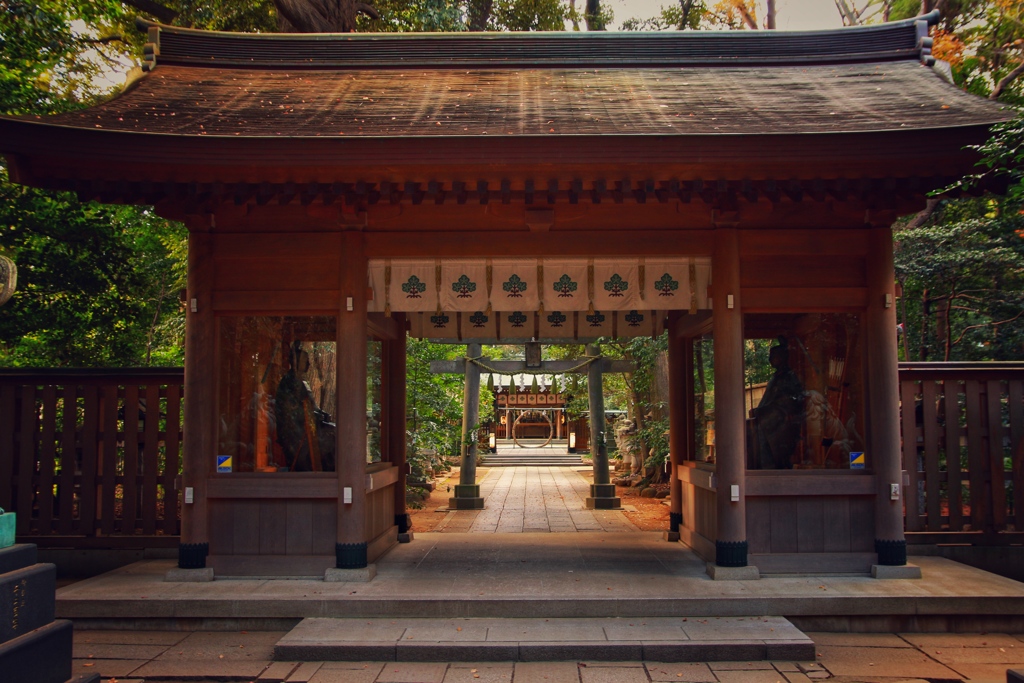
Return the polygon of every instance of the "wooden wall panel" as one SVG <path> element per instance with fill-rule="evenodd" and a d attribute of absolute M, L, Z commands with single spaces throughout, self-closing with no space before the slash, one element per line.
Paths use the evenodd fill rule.
<path fill-rule="evenodd" d="M 823 499 L 822 514 L 824 539 L 823 546 L 823 552 L 849 552 L 851 548 L 850 501 L 848 497 L 835 497 Z"/>
<path fill-rule="evenodd" d="M 234 513 L 232 526 L 233 530 L 234 554 L 239 555 L 255 555 L 260 553 L 260 502 L 253 500 L 238 500 L 230 503 Z"/>
<path fill-rule="evenodd" d="M 858 496 L 849 498 L 850 512 L 851 552 L 874 552 L 875 520 L 874 498 L 870 496 Z"/>
<path fill-rule="evenodd" d="M 337 500 L 314 500 L 312 504 L 312 515 L 311 522 L 313 551 L 313 555 L 334 555 L 337 541 Z"/>
<path fill-rule="evenodd" d="M 313 555 L 313 500 L 287 500 L 286 505 L 286 523 L 288 531 L 285 550 L 287 555 Z"/>
<path fill-rule="evenodd" d="M 264 555 L 270 555 L 287 554 L 287 537 L 291 534 L 293 529 L 288 525 L 287 500 L 265 500 L 259 502 L 259 554 Z M 296 533 L 302 533 L 300 529 L 296 529 Z"/>
<path fill-rule="evenodd" d="M 261 291 L 335 289 L 337 285 L 338 273 L 338 260 L 326 258 L 321 254 L 300 259 L 278 259 L 269 254 L 262 258 L 223 258 L 215 259 L 215 291 Z"/>
<path fill-rule="evenodd" d="M 797 498 L 797 538 L 799 553 L 819 553 L 824 552 L 824 531 L 823 498 L 817 497 Z"/>
<path fill-rule="evenodd" d="M 748 497 L 746 501 L 746 518 L 747 534 L 750 553 L 771 553 L 771 499 L 766 497 Z"/>
<path fill-rule="evenodd" d="M 796 497 L 784 497 L 770 498 L 771 538 L 771 548 L 773 553 L 799 553 L 797 515 L 797 501 Z"/>

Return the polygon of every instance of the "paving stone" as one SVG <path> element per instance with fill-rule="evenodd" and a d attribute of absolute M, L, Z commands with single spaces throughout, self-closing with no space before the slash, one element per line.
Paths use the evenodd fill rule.
<path fill-rule="evenodd" d="M 936 648 L 941 649 L 987 647 L 999 647 L 1020 649 L 1024 648 L 1024 643 L 1011 635 L 995 633 L 985 634 L 934 633 L 905 633 L 898 636 L 914 646 L 927 649 Z"/>
<path fill-rule="evenodd" d="M 383 666 L 383 663 L 355 662 L 325 662 L 313 676 L 309 683 L 374 683 Z"/>
<path fill-rule="evenodd" d="M 515 666 L 509 662 L 504 664 L 481 663 L 450 665 L 444 679 L 444 683 L 511 683 Z"/>
<path fill-rule="evenodd" d="M 265 660 L 244 661 L 225 659 L 214 660 L 170 661 L 155 660 L 150 662 L 131 673 L 144 679 L 161 678 L 187 678 L 193 680 L 197 677 L 216 678 L 243 678 L 254 681 L 272 662 Z"/>
<path fill-rule="evenodd" d="M 968 664 L 956 665 L 955 668 L 958 674 L 971 683 L 1015 683 L 1014 679 L 1008 677 L 1008 672 L 1007 665 L 1003 664 L 990 664 Z"/>
<path fill-rule="evenodd" d="M 515 662 L 513 683 L 580 683 L 580 668 L 576 662 Z"/>
<path fill-rule="evenodd" d="M 781 617 L 722 618 L 717 616 L 707 618 L 690 618 L 681 625 L 683 630 L 692 640 L 712 640 L 716 641 L 761 639 L 798 640 L 805 638 L 804 634 L 787 620 Z"/>
<path fill-rule="evenodd" d="M 300 666 L 300 662 L 274 662 L 265 670 L 260 675 L 257 680 L 257 683 L 281 683 L 286 680 L 291 673 Z"/>
<path fill-rule="evenodd" d="M 287 683 L 308 683 L 311 679 L 322 666 L 323 662 L 304 662 L 286 679 Z"/>
<path fill-rule="evenodd" d="M 636 665 L 628 667 L 580 667 L 579 671 L 582 683 L 648 683 L 647 672 L 641 663 Z"/>
<path fill-rule="evenodd" d="M 930 648 L 921 648 L 925 653 L 943 663 L 951 666 L 958 663 L 967 664 L 990 664 L 1019 665 L 1024 664 L 1024 647 L 965 647 L 944 649 Z"/>
<path fill-rule="evenodd" d="M 148 663 L 148 660 L 98 660 L 76 659 L 72 661 L 72 675 L 99 673 L 103 678 L 112 677 L 122 678 L 131 674 L 142 666 Z"/>
<path fill-rule="evenodd" d="M 519 642 L 463 642 L 453 643 L 449 642 L 437 643 L 414 641 L 400 641 L 396 644 L 395 657 L 397 661 L 440 662 L 466 661 L 470 660 L 495 662 L 502 661 L 514 661 L 519 658 Z"/>
<path fill-rule="evenodd" d="M 648 662 L 645 666 L 652 681 L 658 683 L 672 681 L 682 681 L 686 683 L 714 683 L 718 680 L 706 663 L 669 663 Z"/>
<path fill-rule="evenodd" d="M 172 647 L 167 648 L 162 654 L 157 657 L 157 661 L 172 661 L 220 659 L 223 654 L 223 660 L 259 660 L 268 661 L 273 659 L 274 644 L 284 636 L 284 632 L 264 631 L 248 632 L 195 632 L 188 635 L 184 640 Z"/>
<path fill-rule="evenodd" d="M 785 679 L 782 673 L 773 670 L 757 670 L 745 671 L 741 670 L 721 671 L 716 671 L 715 673 L 720 683 L 784 683 Z"/>
<path fill-rule="evenodd" d="M 556 642 L 519 642 L 519 660 L 526 661 L 594 660 L 599 661 L 640 661 L 643 657 L 643 647 L 641 643 L 616 642 L 616 643 L 588 641 L 560 641 Z"/>
<path fill-rule="evenodd" d="M 77 659 L 110 659 L 149 660 L 155 658 L 167 650 L 168 646 L 162 645 L 109 644 L 105 643 L 79 643 L 73 644 L 73 657 Z"/>
<path fill-rule="evenodd" d="M 399 662 L 386 664 L 376 678 L 377 683 L 442 683 L 447 669 L 447 665 L 438 663 L 416 663 Z"/>
<path fill-rule="evenodd" d="M 716 672 L 723 671 L 739 671 L 762 670 L 767 670 L 776 671 L 775 667 L 769 661 L 725 661 L 721 662 L 713 662 L 709 663 L 711 670 Z"/>
<path fill-rule="evenodd" d="M 883 675 L 890 677 L 911 677 L 956 679 L 960 677 L 953 670 L 937 662 L 919 651 L 903 648 L 870 648 L 823 646 L 817 648 L 821 657 L 817 661 L 835 676 L 853 676 L 876 677 Z"/>
<path fill-rule="evenodd" d="M 805 635 L 818 645 L 829 645 L 855 647 L 898 647 L 909 648 L 914 646 L 909 642 L 899 635 L 890 633 L 842 633 L 820 632 L 806 632 Z"/>
<path fill-rule="evenodd" d="M 83 643 L 103 643 L 133 645 L 174 645 L 184 640 L 191 633 L 184 631 L 120 631 L 80 630 L 76 627 L 74 634 L 74 642 L 76 646 Z"/>

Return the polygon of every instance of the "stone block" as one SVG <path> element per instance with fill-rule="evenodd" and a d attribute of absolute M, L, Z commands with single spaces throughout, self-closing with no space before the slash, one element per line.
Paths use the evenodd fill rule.
<path fill-rule="evenodd" d="M 680 533 L 677 531 L 665 531 L 662 535 L 663 540 L 670 542 L 678 542 L 680 539 Z"/>
<path fill-rule="evenodd" d="M 324 577 L 324 582 L 369 582 L 377 575 L 376 564 L 369 564 L 365 567 L 348 569 L 330 568 L 326 569 Z"/>
<path fill-rule="evenodd" d="M 641 661 L 643 657 L 643 644 L 638 642 L 577 641 L 566 641 L 562 642 L 519 642 L 519 661 L 561 661 L 578 660 L 601 661 Z"/>
<path fill-rule="evenodd" d="M 2 574 L 31 566 L 37 563 L 37 548 L 35 544 L 17 544 L 0 549 L 0 574 Z"/>
<path fill-rule="evenodd" d="M 816 652 L 815 643 L 809 640 L 792 640 L 770 641 L 766 641 L 767 655 L 767 659 L 772 660 L 782 660 L 790 662 L 801 661 L 814 661 L 816 657 Z"/>
<path fill-rule="evenodd" d="M 396 661 L 396 642 L 350 642 L 342 642 L 328 643 L 306 642 L 283 644 L 279 643 L 274 649 L 274 659 L 280 661 Z"/>
<path fill-rule="evenodd" d="M 486 662 L 515 661 L 518 657 L 519 643 L 511 642 L 454 642 L 398 641 L 396 649 L 396 660 L 403 662 Z"/>
<path fill-rule="evenodd" d="M 0 643 L 4 642 L 32 631 L 52 622 L 55 616 L 56 565 L 50 564 L 36 564 L 31 566 L 0 575 Z"/>
<path fill-rule="evenodd" d="M 759 580 L 760 577 L 758 567 L 749 565 L 745 567 L 723 567 L 719 566 L 714 563 L 709 562 L 706 566 L 706 572 L 709 577 L 714 580 Z"/>
<path fill-rule="evenodd" d="M 871 565 L 871 572 L 872 577 L 878 579 L 922 579 L 921 567 L 911 564 L 897 566 L 885 565 Z"/>
<path fill-rule="evenodd" d="M 414 540 L 414 535 L 412 531 L 408 531 L 410 532 L 399 533 L 397 538 L 399 543 L 409 543 Z"/>
<path fill-rule="evenodd" d="M 183 569 L 178 567 L 174 567 L 165 574 L 164 582 L 175 582 L 194 583 L 211 582 L 215 580 L 214 571 L 213 567 L 209 567 L 190 569 Z"/>
<path fill-rule="evenodd" d="M 89 674 L 81 674 L 75 675 L 66 682 L 68 683 L 101 683 L 101 676 L 97 673 L 91 673 Z"/>
<path fill-rule="evenodd" d="M 1007 677 L 1007 683 L 1024 683 L 1024 669 L 1020 669 L 1010 670 L 1008 669 L 1006 673 Z"/>
<path fill-rule="evenodd" d="M 3 674 L 3 683 L 65 683 L 72 675 L 72 623 L 67 620 L 60 620 L 48 624 L 0 644 L 0 670 Z"/>

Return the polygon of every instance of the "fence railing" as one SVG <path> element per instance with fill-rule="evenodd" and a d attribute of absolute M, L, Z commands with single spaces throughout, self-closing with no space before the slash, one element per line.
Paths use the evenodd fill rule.
<path fill-rule="evenodd" d="M 180 529 L 178 484 L 181 460 L 183 369 L 137 369 L 63 370 L 44 369 L 0 370 L 0 507 L 18 512 L 17 534 L 21 540 L 78 547 L 142 547 L 174 544 Z M 905 497 L 907 531 L 910 542 L 1018 543 L 1024 540 L 1024 363 L 908 363 L 900 365 L 903 448 L 903 465 L 910 478 Z M 580 425 L 576 437 L 586 439 Z"/>
<path fill-rule="evenodd" d="M 77 547 L 152 546 L 176 544 L 180 530 L 178 482 L 181 461 L 183 373 L 182 368 L 144 368 L 136 369 L 64 370 L 48 369 L 0 370 L 0 508 L 17 511 L 17 537 L 46 545 L 58 540 Z"/>
<path fill-rule="evenodd" d="M 903 444 L 903 467 L 909 478 L 905 496 L 905 525 L 911 542 L 958 542 L 984 544 L 1020 543 L 1024 536 L 1024 363 L 900 363 L 901 413 Z"/>

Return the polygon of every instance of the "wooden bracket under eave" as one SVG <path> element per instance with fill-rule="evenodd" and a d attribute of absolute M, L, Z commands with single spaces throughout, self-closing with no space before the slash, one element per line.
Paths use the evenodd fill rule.
<path fill-rule="evenodd" d="M 34 185 L 33 180 L 33 176 L 29 170 L 27 160 L 20 155 L 8 153 L 4 155 L 8 171 L 8 175 L 11 182 L 24 185 Z"/>
<path fill-rule="evenodd" d="M 553 209 L 527 208 L 525 212 L 525 222 L 530 231 L 536 233 L 543 233 L 548 232 L 554 223 L 555 212 Z"/>

